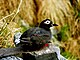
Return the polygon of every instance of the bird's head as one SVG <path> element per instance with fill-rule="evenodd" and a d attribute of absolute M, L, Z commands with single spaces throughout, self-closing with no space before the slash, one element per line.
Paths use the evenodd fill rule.
<path fill-rule="evenodd" d="M 41 22 L 39 27 L 42 28 L 47 29 L 45 30 L 50 30 L 50 27 L 57 26 L 59 26 L 57 24 L 53 24 L 51 20 L 50 19 L 46 19 Z"/>

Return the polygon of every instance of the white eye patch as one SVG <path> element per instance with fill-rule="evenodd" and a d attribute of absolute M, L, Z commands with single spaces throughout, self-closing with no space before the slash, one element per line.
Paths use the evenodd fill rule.
<path fill-rule="evenodd" d="M 48 21 L 43 22 L 46 24 L 50 24 L 50 21 L 46 20 Z"/>

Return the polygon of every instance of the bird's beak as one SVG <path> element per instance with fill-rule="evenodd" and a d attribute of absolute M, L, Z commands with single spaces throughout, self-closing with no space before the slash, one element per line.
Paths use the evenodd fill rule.
<path fill-rule="evenodd" d="M 52 26 L 59 26 L 56 24 L 52 24 Z"/>

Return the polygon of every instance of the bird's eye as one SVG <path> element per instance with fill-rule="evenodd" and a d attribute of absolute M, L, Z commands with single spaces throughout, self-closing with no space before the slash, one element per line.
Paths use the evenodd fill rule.
<path fill-rule="evenodd" d="M 50 21 L 46 21 L 43 23 L 47 24 L 50 24 Z"/>

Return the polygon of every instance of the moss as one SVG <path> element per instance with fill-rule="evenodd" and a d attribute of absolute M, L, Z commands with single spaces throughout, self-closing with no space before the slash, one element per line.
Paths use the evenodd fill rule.
<path fill-rule="evenodd" d="M 59 41 L 64 41 L 68 40 L 69 36 L 69 27 L 66 23 L 62 28 L 61 26 L 61 31 L 56 35 L 58 35 L 57 38 Z"/>

